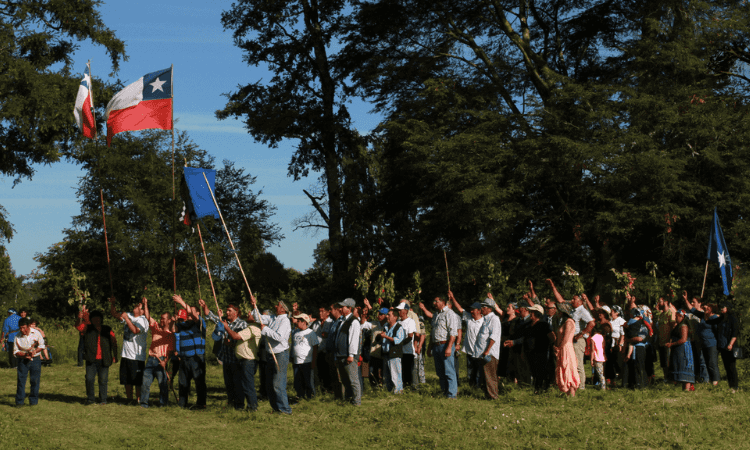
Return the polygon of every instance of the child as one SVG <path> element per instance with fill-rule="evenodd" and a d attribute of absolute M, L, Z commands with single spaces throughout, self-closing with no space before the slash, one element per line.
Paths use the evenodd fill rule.
<path fill-rule="evenodd" d="M 48 348 L 49 342 L 45 334 L 38 326 L 38 321 L 35 319 L 31 319 L 31 323 L 30 326 L 40 332 L 40 333 L 45 341 L 45 345 L 42 347 L 42 365 L 46 366 L 50 366 L 52 363 Z"/>
<path fill-rule="evenodd" d="M 313 374 L 315 369 L 319 344 L 320 342 L 317 334 L 308 328 L 310 321 L 310 317 L 306 314 L 300 314 L 293 316 L 297 330 L 292 336 L 293 346 L 293 365 L 294 387 L 299 398 L 312 399 L 315 394 L 314 379 Z"/>
<path fill-rule="evenodd" d="M 604 364 L 606 360 L 604 349 L 604 335 L 603 337 L 601 326 L 596 326 L 593 331 L 593 335 L 589 342 L 590 350 L 591 363 L 595 370 L 598 377 L 600 388 L 602 390 L 606 390 L 606 384 L 604 374 Z"/>

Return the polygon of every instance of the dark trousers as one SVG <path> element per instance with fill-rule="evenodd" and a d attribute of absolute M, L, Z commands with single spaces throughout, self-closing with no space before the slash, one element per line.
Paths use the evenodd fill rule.
<path fill-rule="evenodd" d="M 27 359 L 19 359 L 17 365 L 17 381 L 16 404 L 23 405 L 25 400 L 26 394 L 25 386 L 28 377 L 30 383 L 29 402 L 30 405 L 36 405 L 38 402 L 39 389 L 41 370 L 41 359 L 37 356 L 31 360 Z"/>
<path fill-rule="evenodd" d="M 701 352 L 707 367 L 707 371 L 711 382 L 717 382 L 721 379 L 719 371 L 718 362 L 718 350 L 716 346 L 710 347 L 702 347 Z"/>
<path fill-rule="evenodd" d="M 374 388 L 382 385 L 383 381 L 383 359 L 371 356 L 369 366 L 369 377 L 370 385 Z"/>
<path fill-rule="evenodd" d="M 498 398 L 499 393 L 498 388 L 497 365 L 499 361 L 493 356 L 491 356 L 491 362 L 485 362 L 482 373 L 483 388 L 485 393 L 485 397 L 488 399 L 494 400 Z"/>
<path fill-rule="evenodd" d="M 312 363 L 305 363 L 301 364 L 293 364 L 294 387 L 298 397 L 301 398 L 312 399 L 315 395 L 315 389 L 312 368 Z"/>
<path fill-rule="evenodd" d="M 402 378 L 404 386 L 415 386 L 413 374 L 414 370 L 414 354 L 404 354 L 401 356 L 402 366 Z"/>
<path fill-rule="evenodd" d="M 108 383 L 108 377 L 109 367 L 104 367 L 101 360 L 97 360 L 96 362 L 86 362 L 86 369 L 85 380 L 87 399 L 87 403 L 96 403 L 95 394 L 95 388 L 94 384 L 96 379 L 98 378 L 98 382 L 100 403 L 105 404 L 107 403 Z"/>
<path fill-rule="evenodd" d="M 191 385 L 190 384 L 193 379 L 195 381 L 197 396 L 196 406 L 201 407 L 205 407 L 207 398 L 206 375 L 206 367 L 205 360 L 203 355 L 196 355 L 192 356 L 182 356 L 180 359 L 179 384 L 179 407 L 186 407 L 188 403 L 188 398 L 190 394 Z"/>
<path fill-rule="evenodd" d="M 223 377 L 227 394 L 228 405 L 235 405 L 238 395 L 241 394 L 241 383 L 242 375 L 238 360 L 233 362 L 223 362 L 222 367 L 223 373 Z"/>
<path fill-rule="evenodd" d="M 542 353 L 530 353 L 527 355 L 532 375 L 534 391 L 539 392 L 545 390 L 549 387 L 549 383 L 547 365 L 548 356 L 546 352 Z"/>
<path fill-rule="evenodd" d="M 18 361 L 13 352 L 14 347 L 14 343 L 12 342 L 7 342 L 6 347 L 7 349 L 8 347 L 8 352 L 9 362 L 10 368 L 17 368 L 18 362 Z"/>
<path fill-rule="evenodd" d="M 268 362 L 262 358 L 257 361 L 257 370 L 259 377 L 259 388 L 258 393 L 259 391 L 261 397 L 267 398 L 267 394 L 268 384 L 266 373 L 266 369 Z M 272 358 L 269 355 L 268 358 Z"/>
<path fill-rule="evenodd" d="M 83 335 L 79 335 L 79 341 L 77 351 L 77 361 L 78 367 L 82 367 L 84 364 L 84 337 Z"/>
<path fill-rule="evenodd" d="M 736 358 L 731 350 L 721 349 L 720 351 L 724 367 L 727 374 L 727 380 L 729 385 L 731 389 L 738 389 L 738 377 L 736 365 Z"/>
<path fill-rule="evenodd" d="M 328 391 L 332 390 L 331 381 L 330 368 L 326 352 L 319 352 L 316 363 L 316 369 L 320 386 L 324 391 Z"/>
<path fill-rule="evenodd" d="M 326 352 L 326 359 L 328 366 L 330 369 L 330 388 L 333 392 L 336 399 L 344 399 L 344 389 L 339 372 L 337 368 L 335 359 L 334 352 Z"/>
<path fill-rule="evenodd" d="M 636 346 L 632 349 L 635 355 L 635 359 L 631 358 L 624 364 L 623 371 L 623 386 L 625 387 L 642 389 L 647 386 L 646 365 L 646 347 Z"/>
<path fill-rule="evenodd" d="M 258 406 L 258 402 L 257 393 L 255 387 L 256 360 L 239 359 L 238 363 L 241 377 L 240 381 L 241 395 L 236 396 L 234 405 L 236 409 L 243 409 L 245 405 L 245 401 L 247 401 L 247 407 L 251 410 L 256 410 Z"/>
<path fill-rule="evenodd" d="M 673 379 L 670 374 L 669 366 L 671 349 L 667 347 L 662 346 L 658 348 L 659 358 L 660 365 L 663 371 L 665 380 L 671 380 Z"/>
<path fill-rule="evenodd" d="M 485 363 L 483 358 L 475 358 L 467 354 L 467 364 L 468 382 L 471 387 L 475 387 L 482 388 L 482 382 L 484 375 L 483 375 Z"/>

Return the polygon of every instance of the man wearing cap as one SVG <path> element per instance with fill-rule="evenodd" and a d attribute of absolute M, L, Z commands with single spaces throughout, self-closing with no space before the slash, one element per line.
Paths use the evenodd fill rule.
<path fill-rule="evenodd" d="M 244 407 L 242 383 L 243 374 L 235 350 L 237 341 L 231 338 L 227 332 L 228 328 L 224 327 L 224 333 L 221 346 L 218 353 L 217 357 L 222 363 L 223 376 L 229 404 L 236 405 L 241 401 Z M 247 323 L 239 317 L 239 308 L 233 304 L 229 304 L 226 313 L 226 322 L 229 328 L 236 333 L 238 333 L 247 327 Z M 223 315 L 221 310 L 218 310 L 218 315 L 210 311 L 206 303 L 202 299 L 198 302 L 205 316 L 217 325 L 223 324 L 221 317 Z"/>
<path fill-rule="evenodd" d="M 401 359 L 402 373 L 402 378 L 404 386 L 409 386 L 416 389 L 416 384 L 414 380 L 414 371 L 415 367 L 414 360 L 415 356 L 414 349 L 414 343 L 415 335 L 418 336 L 416 324 L 412 318 L 408 316 L 410 309 L 409 305 L 402 301 L 396 308 L 399 318 L 399 323 L 406 333 L 406 337 L 402 345 L 402 355 Z"/>
<path fill-rule="evenodd" d="M 475 302 L 469 307 L 469 311 L 465 311 L 458 302 L 450 290 L 448 296 L 458 314 L 461 314 L 463 321 L 467 323 L 467 328 L 463 341 L 462 350 L 467 356 L 467 369 L 469 385 L 473 387 L 481 387 L 481 375 L 484 369 L 484 361 L 481 357 L 484 347 L 480 348 L 477 344 L 477 337 L 480 329 L 484 321 L 481 310 L 481 302 Z"/>
<path fill-rule="evenodd" d="M 291 323 L 288 315 L 289 309 L 283 301 L 279 301 L 275 308 L 276 316 L 272 319 L 268 316 L 260 316 L 257 309 L 255 296 L 250 296 L 253 309 L 252 315 L 261 328 L 261 334 L 265 337 L 276 359 L 275 364 L 272 357 L 267 361 L 266 374 L 272 385 L 268 391 L 269 400 L 273 410 L 280 413 L 291 415 L 293 411 L 289 405 L 286 387 L 287 381 L 287 371 L 289 360 L 289 340 L 291 333 Z"/>
<path fill-rule="evenodd" d="M 15 309 L 12 308 L 8 310 L 8 315 L 4 321 L 2 331 L 2 335 L 0 335 L 0 340 L 8 354 L 10 368 L 17 368 L 17 361 L 14 355 L 13 346 L 16 335 L 19 331 L 19 322 L 22 317 L 18 315 Z"/>
<path fill-rule="evenodd" d="M 109 299 L 111 313 L 114 318 L 120 320 L 123 325 L 123 342 L 120 365 L 120 384 L 125 386 L 126 397 L 128 402 L 133 401 L 133 387 L 135 387 L 136 402 L 140 402 L 141 389 L 143 381 L 143 373 L 148 353 L 147 344 L 149 324 L 144 314 L 142 300 L 134 300 L 132 313 L 118 312 L 115 306 L 116 299 L 113 297 Z"/>
<path fill-rule="evenodd" d="M 312 399 L 315 395 L 315 389 L 313 373 L 317 362 L 318 354 L 319 340 L 316 333 L 309 328 L 310 317 L 307 314 L 299 313 L 293 316 L 297 330 L 292 336 L 293 350 L 293 366 L 294 386 L 298 399 Z"/>
<path fill-rule="evenodd" d="M 355 406 L 361 406 L 361 389 L 359 381 L 358 367 L 357 363 L 360 355 L 360 331 L 361 327 L 360 322 L 352 313 L 355 303 L 353 299 L 348 298 L 337 304 L 341 310 L 341 315 L 340 324 L 337 328 L 335 338 L 335 350 L 336 366 L 339 376 L 344 387 L 344 399 L 351 399 L 351 403 Z"/>
<path fill-rule="evenodd" d="M 494 400 L 498 399 L 498 389 L 497 366 L 499 358 L 501 335 L 502 329 L 500 320 L 494 312 L 496 304 L 491 298 L 485 298 L 481 303 L 481 312 L 484 317 L 483 322 L 477 336 L 477 348 L 483 352 L 478 356 L 484 361 L 483 374 L 484 383 L 483 388 L 486 398 Z"/>
<path fill-rule="evenodd" d="M 18 359 L 17 366 L 17 381 L 16 406 L 21 406 L 25 403 L 26 394 L 25 387 L 27 378 L 30 378 L 30 386 L 29 403 L 32 407 L 38 403 L 38 399 L 41 371 L 41 359 L 39 355 L 45 347 L 44 339 L 39 331 L 30 327 L 31 320 L 27 318 L 23 318 L 18 322 L 19 332 L 15 337 L 13 350 L 14 356 Z"/>
<path fill-rule="evenodd" d="M 197 397 L 195 409 L 205 409 L 207 397 L 205 351 L 206 323 L 200 315 L 198 309 L 188 306 L 179 295 L 174 295 L 173 300 L 183 308 L 178 313 L 178 323 L 176 329 L 176 353 L 179 359 L 179 407 L 187 408 L 190 391 L 191 380 L 195 380 Z"/>
<path fill-rule="evenodd" d="M 454 355 L 454 349 L 459 330 L 461 326 L 459 316 L 448 307 L 446 300 L 440 297 L 436 297 L 433 302 L 433 306 L 439 312 L 433 316 L 432 336 L 428 352 L 432 354 L 434 358 L 436 372 L 439 379 L 441 388 L 445 396 L 451 399 L 455 399 L 457 395 L 457 380 Z"/>

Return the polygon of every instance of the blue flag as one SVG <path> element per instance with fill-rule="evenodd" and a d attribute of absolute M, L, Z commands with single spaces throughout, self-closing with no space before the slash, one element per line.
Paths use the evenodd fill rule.
<path fill-rule="evenodd" d="M 717 210 L 715 209 L 709 240 L 707 259 L 718 264 L 720 268 L 724 289 L 724 295 L 730 295 L 730 289 L 732 285 L 732 280 L 733 274 L 732 269 L 732 265 L 730 257 L 719 221 Z"/>
<path fill-rule="evenodd" d="M 182 187 L 182 195 L 188 214 L 185 215 L 185 222 L 188 226 L 193 220 L 208 216 L 212 216 L 218 219 L 219 213 L 213 200 L 205 180 L 210 184 L 211 190 L 215 192 L 215 170 L 208 169 L 184 167 L 184 181 Z"/>

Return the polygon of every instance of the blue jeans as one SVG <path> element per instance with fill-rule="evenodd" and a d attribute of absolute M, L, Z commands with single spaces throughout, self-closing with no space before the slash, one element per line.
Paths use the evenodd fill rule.
<path fill-rule="evenodd" d="M 390 357 L 386 356 L 383 360 L 383 371 L 384 383 L 386 390 L 391 391 L 396 394 L 403 393 L 402 372 L 402 360 L 398 357 Z"/>
<path fill-rule="evenodd" d="M 17 382 L 16 405 L 23 405 L 26 397 L 25 385 L 28 377 L 30 382 L 30 386 L 29 405 L 37 405 L 38 399 L 41 369 L 41 358 L 37 356 L 31 360 L 25 359 L 18 359 L 17 366 Z"/>
<path fill-rule="evenodd" d="M 143 380 L 141 388 L 140 404 L 144 406 L 148 406 L 151 386 L 155 376 L 160 390 L 159 401 L 159 406 L 166 406 L 168 403 L 169 385 L 165 370 L 159 363 L 159 359 L 153 356 L 149 356 L 144 369 L 143 376 Z"/>
<path fill-rule="evenodd" d="M 85 362 L 86 366 L 86 371 L 85 378 L 87 398 L 87 403 L 95 403 L 95 397 L 94 380 L 98 377 L 99 394 L 100 398 L 100 403 L 105 404 L 107 403 L 108 391 L 108 377 L 109 367 L 104 367 L 100 359 L 95 362 Z"/>
<path fill-rule="evenodd" d="M 289 349 L 275 354 L 278 363 L 279 369 L 277 370 L 276 364 L 272 362 L 267 362 L 266 369 L 267 380 L 273 383 L 268 390 L 269 401 L 272 408 L 276 411 L 288 414 L 292 413 L 288 400 L 286 387 L 287 383 L 287 371 L 289 356 Z"/>
<path fill-rule="evenodd" d="M 455 367 L 455 357 L 454 359 L 453 348 L 449 357 L 445 357 L 445 350 L 448 344 L 438 344 L 433 347 L 433 354 L 436 372 L 439 378 L 441 388 L 445 396 L 449 398 L 456 398 L 457 394 L 457 377 Z"/>
<path fill-rule="evenodd" d="M 312 363 L 305 363 L 301 364 L 293 364 L 294 387 L 298 397 L 303 398 L 310 399 L 315 396 L 315 388 L 312 367 Z"/>
<path fill-rule="evenodd" d="M 240 409 L 244 408 L 246 399 L 248 408 L 252 410 L 257 410 L 258 404 L 258 400 L 255 386 L 256 360 L 239 359 L 238 361 L 240 377 L 240 383 L 239 385 L 241 390 L 237 392 L 234 405 L 236 409 Z"/>

